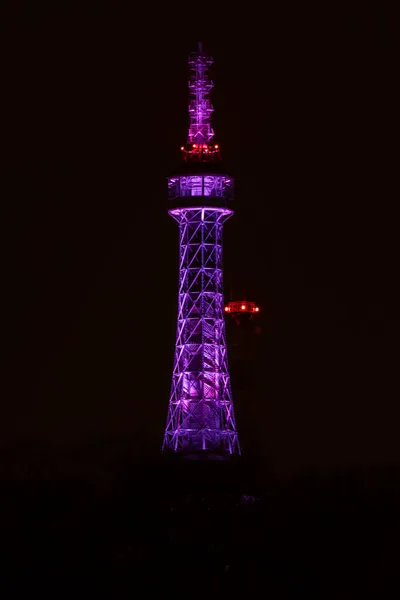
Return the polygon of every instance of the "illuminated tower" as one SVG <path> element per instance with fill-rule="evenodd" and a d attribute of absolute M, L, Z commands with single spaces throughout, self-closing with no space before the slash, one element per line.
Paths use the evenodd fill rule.
<path fill-rule="evenodd" d="M 169 214 L 178 222 L 180 239 L 179 267 L 178 314 L 176 342 L 171 391 L 163 449 L 190 455 L 202 454 L 210 458 L 240 454 L 233 407 L 227 354 L 224 315 L 222 257 L 222 236 L 224 222 L 234 214 L 229 204 L 233 197 L 233 179 L 225 173 L 218 144 L 213 140 L 214 134 L 211 125 L 212 106 L 208 97 L 213 85 L 207 74 L 213 59 L 205 56 L 199 43 L 198 52 L 188 57 L 191 74 L 189 85 L 191 99 L 189 105 L 189 131 L 187 144 L 181 147 L 183 163 L 179 171 L 168 179 Z"/>

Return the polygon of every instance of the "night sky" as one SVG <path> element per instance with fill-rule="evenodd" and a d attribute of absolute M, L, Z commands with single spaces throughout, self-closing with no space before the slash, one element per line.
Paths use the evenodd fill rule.
<path fill-rule="evenodd" d="M 176 223 L 167 216 L 166 176 L 180 159 L 179 147 L 187 138 L 187 56 L 202 39 L 205 51 L 214 57 L 213 122 L 224 158 L 236 180 L 235 216 L 225 227 L 225 290 L 260 303 L 263 313 L 263 347 L 245 421 L 237 423 L 254 442 L 264 460 L 278 470 L 399 463 L 399 370 L 398 163 L 398 91 L 397 36 L 391 15 L 378 11 L 353 12 L 265 9 L 265 15 L 242 3 L 240 10 L 205 3 L 158 10 L 155 4 L 135 10 L 132 3 L 69 3 L 69 8 L 41 10 L 36 3 L 13 2 L 2 20 L 2 166 L 3 254 L 2 283 L 6 378 L 1 401 L 0 437 L 2 445 L 41 440 L 65 445 L 109 439 L 135 440 L 138 454 L 155 453 L 161 445 L 168 403 L 176 324 L 178 235 Z"/>

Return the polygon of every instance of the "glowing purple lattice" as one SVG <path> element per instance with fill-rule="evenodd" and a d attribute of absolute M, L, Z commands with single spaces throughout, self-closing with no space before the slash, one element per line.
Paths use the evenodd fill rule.
<path fill-rule="evenodd" d="M 235 421 L 228 364 L 224 314 L 222 257 L 222 236 L 224 223 L 234 213 L 228 206 L 233 194 L 233 178 L 221 173 L 220 164 L 217 169 L 214 164 L 220 160 L 219 145 L 214 145 L 213 163 L 208 148 L 198 148 L 200 142 L 208 142 L 214 134 L 211 128 L 210 115 L 213 109 L 207 97 L 212 86 L 207 76 L 207 68 L 213 61 L 204 55 L 199 44 L 199 53 L 190 57 L 189 64 L 193 72 L 189 85 L 193 97 L 189 108 L 190 120 L 189 137 L 192 147 L 183 151 L 186 157 L 194 155 L 196 161 L 187 161 L 185 174 L 180 173 L 168 179 L 168 198 L 172 204 L 169 213 L 179 224 L 180 239 L 179 264 L 178 315 L 172 384 L 163 449 L 187 454 L 206 453 L 210 457 L 240 454 L 240 450 Z"/>
<path fill-rule="evenodd" d="M 209 98 L 210 91 L 213 87 L 213 83 L 208 76 L 208 68 L 213 62 L 212 58 L 204 55 L 201 42 L 197 53 L 190 55 L 189 60 L 189 65 L 191 69 L 191 76 L 189 82 L 189 86 L 191 97 L 189 108 L 189 117 L 190 121 L 188 137 L 188 142 L 199 144 L 208 143 L 214 137 L 214 132 L 211 126 L 211 115 L 213 108 Z"/>

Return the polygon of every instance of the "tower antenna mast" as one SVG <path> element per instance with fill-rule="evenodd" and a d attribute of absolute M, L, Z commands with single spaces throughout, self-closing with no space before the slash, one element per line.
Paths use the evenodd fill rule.
<path fill-rule="evenodd" d="M 204 55 L 202 44 L 200 41 L 198 47 L 198 52 L 194 53 L 189 56 L 189 66 L 191 71 L 191 75 L 189 81 L 189 89 L 191 98 L 189 104 L 189 122 L 188 143 L 194 143 L 198 144 L 209 143 L 214 136 L 214 132 L 211 126 L 211 115 L 214 110 L 209 98 L 209 95 L 213 87 L 213 83 L 208 76 L 208 70 L 213 62 L 212 58 Z"/>

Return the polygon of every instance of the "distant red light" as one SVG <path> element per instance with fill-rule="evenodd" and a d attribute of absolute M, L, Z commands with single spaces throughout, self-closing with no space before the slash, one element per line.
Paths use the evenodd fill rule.
<path fill-rule="evenodd" d="M 256 307 L 255 310 L 257 312 L 259 312 L 260 309 L 258 308 L 260 307 Z"/>
<path fill-rule="evenodd" d="M 215 146 L 215 149 L 218 149 L 219 147 L 217 143 Z"/>
<path fill-rule="evenodd" d="M 207 145 L 205 144 L 203 144 L 203 148 L 207 148 Z"/>
<path fill-rule="evenodd" d="M 182 152 L 184 150 L 184 146 L 181 146 L 180 150 L 181 149 Z"/>
<path fill-rule="evenodd" d="M 228 306 L 225 306 L 225 310 L 224 308 L 225 312 L 229 312 L 229 310 L 230 310 Z"/>
<path fill-rule="evenodd" d="M 246 305 L 241 305 L 241 310 L 245 310 L 246 309 Z"/>
<path fill-rule="evenodd" d="M 197 148 L 197 145 L 195 144 L 193 144 L 193 148 Z"/>

